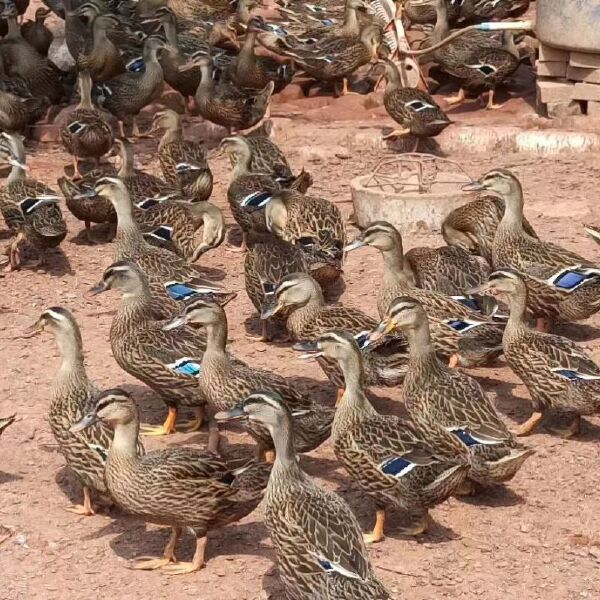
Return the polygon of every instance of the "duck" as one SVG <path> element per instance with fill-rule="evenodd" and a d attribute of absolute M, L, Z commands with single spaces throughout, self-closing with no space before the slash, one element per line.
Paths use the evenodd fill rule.
<path fill-rule="evenodd" d="M 71 432 L 70 427 L 91 411 L 95 405 L 95 399 L 101 391 L 97 385 L 89 379 L 85 368 L 83 344 L 79 325 L 74 315 L 65 307 L 55 306 L 43 310 L 36 322 L 27 330 L 31 334 L 49 333 L 54 337 L 61 355 L 61 364 L 55 379 L 48 418 L 52 432 L 69 468 L 75 475 L 83 487 L 83 504 L 69 507 L 68 511 L 81 516 L 93 516 L 95 512 L 93 501 L 93 495 L 109 496 L 104 479 L 106 458 L 112 439 L 112 433 L 107 425 L 100 422 L 78 433 Z M 137 454 L 143 454 L 144 450 L 142 443 L 137 440 L 135 446 Z"/>
<path fill-rule="evenodd" d="M 265 127 L 265 131 L 253 130 L 250 135 L 244 136 L 246 143 L 250 148 L 251 160 L 249 170 L 254 173 L 262 173 L 267 174 L 277 180 L 280 184 L 287 185 L 295 180 L 296 178 L 282 150 L 270 138 L 272 128 L 272 121 L 268 120 L 262 124 L 271 124 Z M 235 157 L 231 155 L 229 156 L 233 167 Z"/>
<path fill-rule="evenodd" d="M 93 83 L 89 72 L 79 72 L 79 79 L 80 101 L 76 108 L 69 116 L 68 122 L 61 127 L 60 134 L 61 140 L 68 153 L 72 155 L 73 159 L 74 178 L 82 178 L 78 158 L 94 158 L 96 168 L 99 168 L 100 159 L 110 151 L 114 142 L 112 129 L 100 111 L 95 108 L 92 102 L 92 91 Z"/>
<path fill-rule="evenodd" d="M 493 192 L 503 198 L 506 208 L 495 234 L 493 245 L 493 264 L 496 269 L 508 267 L 522 273 L 531 289 L 528 299 L 529 312 L 537 319 L 538 329 L 548 331 L 554 321 L 577 321 L 587 319 L 600 310 L 600 267 L 583 257 L 554 243 L 541 240 L 531 236 L 525 230 L 523 224 L 524 193 L 521 184 L 515 174 L 505 169 L 492 169 L 479 180 L 462 187 L 467 190 Z"/>
<path fill-rule="evenodd" d="M 213 175 L 207 160 L 207 153 L 205 148 L 201 143 L 184 139 L 181 117 L 178 113 L 170 109 L 166 109 L 155 114 L 153 122 L 152 132 L 165 130 L 158 146 L 158 156 L 164 179 L 168 184 L 178 187 L 186 199 L 192 201 L 206 201 L 210 198 L 213 188 Z"/>
<path fill-rule="evenodd" d="M 489 34 L 479 31 L 471 31 L 433 51 L 433 57 L 445 72 L 460 80 L 461 84 L 458 96 L 444 99 L 451 107 L 462 103 L 466 97 L 466 90 L 489 90 L 487 109 L 497 109 L 501 106 L 494 103 L 495 88 L 515 71 L 520 63 L 519 54 L 514 42 L 514 32 L 507 30 L 503 33 L 501 42 Z M 436 11 L 436 24 L 428 41 L 430 46 L 438 44 L 450 34 L 447 15 L 447 5 L 445 0 L 425 0 L 425 4 L 432 4 Z"/>
<path fill-rule="evenodd" d="M 229 74 L 233 83 L 239 88 L 245 88 L 261 90 L 271 83 L 275 83 L 273 93 L 280 93 L 291 81 L 294 74 L 293 66 L 288 63 L 281 62 L 269 56 L 256 56 L 255 49 L 258 36 L 262 30 L 262 23 L 260 18 L 252 18 L 248 24 L 245 39 L 236 58 L 232 61 Z"/>
<path fill-rule="evenodd" d="M 286 328 L 293 342 L 310 342 L 317 339 L 323 334 L 334 329 L 343 329 L 353 335 L 360 345 L 364 366 L 364 382 L 366 386 L 380 386 L 395 387 L 401 383 L 405 375 L 407 362 L 407 341 L 401 337 L 389 337 L 380 345 L 368 345 L 368 334 L 377 327 L 378 321 L 357 308 L 341 305 L 326 305 L 321 288 L 315 279 L 306 273 L 294 273 L 283 278 L 275 290 L 270 303 L 266 306 L 261 315 L 262 319 L 270 318 L 282 311 L 286 314 Z M 320 359 L 319 364 L 329 379 L 338 389 L 338 403 L 345 390 L 343 375 L 335 361 Z"/>
<path fill-rule="evenodd" d="M 503 199 L 497 195 L 481 193 L 474 199 L 461 206 L 457 207 L 446 216 L 441 227 L 442 236 L 448 246 L 456 246 L 464 249 L 471 253 L 482 257 L 489 265 L 493 265 L 493 242 L 496 231 L 505 211 L 505 204 Z M 537 232 L 524 216 L 523 226 L 527 234 L 532 237 L 538 238 Z"/>
<path fill-rule="evenodd" d="M 477 289 L 483 291 L 488 290 L 506 297 L 510 307 L 510 315 L 503 335 L 504 355 L 509 366 L 528 389 L 533 407 L 533 412 L 529 419 L 518 428 L 517 435 L 526 436 L 534 432 L 551 410 L 570 417 L 569 427 L 560 433 L 567 438 L 579 435 L 582 417 L 600 412 L 600 368 L 585 351 L 582 347 L 566 337 L 537 331 L 530 327 L 527 320 L 528 288 L 525 278 L 517 271 L 510 269 L 501 269 L 491 274 L 487 282 Z"/>
<path fill-rule="evenodd" d="M 309 452 L 317 448 L 329 437 L 334 410 L 314 402 L 303 392 L 280 375 L 235 361 L 228 355 L 226 347 L 227 337 L 227 316 L 222 306 L 209 300 L 199 298 L 187 304 L 181 314 L 164 326 L 165 330 L 173 332 L 183 326 L 201 327 L 206 330 L 206 348 L 198 380 L 201 391 L 206 398 L 209 408 L 214 412 L 229 410 L 238 404 L 240 398 L 261 390 L 276 392 L 293 413 L 296 430 L 296 448 L 299 453 Z M 262 428 L 250 428 L 248 431 L 257 442 L 257 457 L 266 459 L 272 462 L 273 442 L 267 431 Z"/>
<path fill-rule="evenodd" d="M 20 78 L 2 78 L 0 81 L 0 129 L 8 133 L 20 133 L 24 131 L 27 126 L 33 124 L 45 115 L 50 104 L 47 98 L 42 98 L 34 96 L 25 81 Z"/>
<path fill-rule="evenodd" d="M 475 367 L 490 363 L 502 353 L 502 321 L 494 321 L 493 317 L 499 307 L 492 298 L 476 298 L 462 293 L 450 296 L 435 289 L 438 280 L 446 287 L 445 277 L 440 278 L 438 271 L 443 273 L 448 272 L 450 277 L 471 278 L 469 260 L 464 271 L 451 267 L 453 260 L 440 259 L 435 250 L 430 260 L 424 262 L 424 267 L 429 261 L 430 267 L 422 272 L 423 280 L 428 270 L 434 282 L 421 288 L 415 286 L 415 271 L 408 266 L 402 251 L 402 240 L 400 234 L 390 223 L 376 221 L 345 248 L 346 252 L 365 246 L 373 246 L 381 251 L 384 262 L 383 285 L 378 297 L 378 311 L 381 318 L 386 315 L 391 302 L 397 297 L 409 294 L 422 303 L 427 312 L 435 345 L 440 356 L 448 358 L 451 366 Z M 463 251 L 458 256 L 467 259 L 473 258 Z M 466 289 L 466 280 L 458 288 Z M 481 282 L 479 276 L 473 281 Z M 424 253 L 429 254 L 428 249 L 423 249 Z"/>
<path fill-rule="evenodd" d="M 128 71 L 97 85 L 95 89 L 98 104 L 110 112 L 118 119 L 120 136 L 125 138 L 124 123 L 131 118 L 133 119 L 133 134 L 136 138 L 141 136 L 136 117 L 143 108 L 157 98 L 163 88 L 164 81 L 162 68 L 158 60 L 159 51 L 166 47 L 166 43 L 161 39 L 155 36 L 150 36 L 145 39 L 143 49 L 143 56 L 144 70 L 132 72 Z"/>
<path fill-rule="evenodd" d="M 196 102 L 200 115 L 205 119 L 221 126 L 228 128 L 230 134 L 235 130 L 242 130 L 249 129 L 260 122 L 264 118 L 267 111 L 274 88 L 274 82 L 270 81 L 262 90 L 253 90 L 241 89 L 226 80 L 217 82 L 212 78 L 213 59 L 200 53 L 179 69 L 183 71 L 197 67 L 201 70 L 201 80 L 195 95 Z"/>
<path fill-rule="evenodd" d="M 326 292 L 339 280 L 343 273 L 344 248 L 347 242 L 344 222 L 339 208 L 333 203 L 324 198 L 301 193 L 296 188 L 300 180 L 296 180 L 290 189 L 278 190 L 265 199 L 265 222 L 267 229 L 278 237 L 302 248 L 309 258 L 311 274 Z"/>
<path fill-rule="evenodd" d="M 275 549 L 285 594 L 290 600 L 301 600 L 331 598 L 350 598 L 358 600 L 387 600 L 393 598 L 376 576 L 368 557 L 367 549 L 356 517 L 344 500 L 334 492 L 321 488 L 303 471 L 295 449 L 295 429 L 290 409 L 275 393 L 253 393 L 245 398 L 240 405 L 215 416 L 220 422 L 245 421 L 266 428 L 275 442 L 276 456 L 265 494 L 265 522 Z"/>
<path fill-rule="evenodd" d="M 0 435 L 12 424 L 14 423 L 16 419 L 16 415 L 11 415 L 7 417 L 0 417 Z"/>
<path fill-rule="evenodd" d="M 0 190 L 0 211 L 9 229 L 15 234 L 15 238 L 7 250 L 9 254 L 9 264 L 6 268 L 10 271 L 18 269 L 21 263 L 20 244 L 27 241 L 38 252 L 37 268 L 46 264 L 46 251 L 59 246 L 66 236 L 67 228 L 59 204 L 59 198 L 51 188 L 39 181 L 26 176 L 26 159 L 23 138 L 16 134 L 0 133 L 0 158 L 11 165 L 11 170 L 6 183 Z"/>
<path fill-rule="evenodd" d="M 307 353 L 302 357 L 333 361 L 343 373 L 346 388 L 336 409 L 332 431 L 332 438 L 335 455 L 348 473 L 364 492 L 373 498 L 377 507 L 376 521 L 372 532 L 364 536 L 366 543 L 380 543 L 384 538 L 386 507 L 393 506 L 403 509 L 411 519 L 411 526 L 401 530 L 404 535 L 419 535 L 426 532 L 428 527 L 428 510 L 441 503 L 457 491 L 464 482 L 468 471 L 468 461 L 459 454 L 452 458 L 452 447 L 448 449 L 449 459 L 437 448 L 436 435 L 430 440 L 426 429 L 418 427 L 409 419 L 377 413 L 365 394 L 365 356 L 351 332 L 334 328 L 322 333 L 312 342 L 302 347 Z"/>
<path fill-rule="evenodd" d="M 483 21 L 512 19 L 517 18 L 526 13 L 529 8 L 530 0 L 500 0 L 496 2 L 489 2 L 486 0 L 462 0 L 459 7 L 461 18 L 466 22 L 479 22 Z"/>
<path fill-rule="evenodd" d="M 46 57 L 54 38 L 52 33 L 44 23 L 52 11 L 46 7 L 40 6 L 35 10 L 34 20 L 27 20 L 21 26 L 21 36 L 41 55 Z"/>
<path fill-rule="evenodd" d="M 143 234 L 134 217 L 134 212 L 132 202 L 124 183 L 119 178 L 103 177 L 97 181 L 94 190 L 96 194 L 111 201 L 117 214 L 116 253 L 115 260 L 132 260 L 139 266 L 149 279 L 152 285 L 158 287 L 167 286 L 173 281 L 191 284 L 205 284 L 196 268 L 183 259 L 164 248 L 153 246 L 144 238 Z"/>
<path fill-rule="evenodd" d="M 348 77 L 360 67 L 377 58 L 378 49 L 382 42 L 382 30 L 378 25 L 370 24 L 363 28 L 358 39 L 348 38 L 336 38 L 305 51 L 297 49 L 288 51 L 286 55 L 292 58 L 295 64 L 301 66 L 308 75 L 320 81 L 334 82 L 336 95 L 345 95 L 349 94 L 348 83 Z M 341 80 L 343 84 L 340 92 L 337 83 Z"/>
<path fill-rule="evenodd" d="M 436 12 L 434 7 L 429 3 L 425 3 L 420 0 L 406 0 L 402 8 L 402 20 L 405 26 L 405 29 L 409 29 L 413 25 L 418 25 L 435 24 L 436 20 Z M 461 10 L 460 3 L 455 0 L 445 0 L 447 8 L 447 17 L 449 23 L 454 23 L 459 19 Z"/>
<path fill-rule="evenodd" d="M 147 277 L 139 266 L 130 261 L 116 261 L 105 270 L 101 281 L 89 291 L 93 296 L 112 290 L 119 290 L 122 295 L 121 304 L 111 324 L 110 337 L 112 351 L 116 361 L 123 370 L 144 383 L 159 395 L 167 405 L 168 414 L 162 426 L 144 426 L 143 435 L 160 436 L 174 434 L 179 407 L 184 406 L 193 408 L 195 419 L 181 425 L 182 431 L 198 431 L 202 424 L 206 400 L 199 387 L 196 375 L 201 364 L 206 346 L 205 336 L 189 328 L 184 328 L 176 334 L 163 330 L 164 318 L 164 307 L 160 306 L 161 314 L 154 312 L 155 301 Z"/>
<path fill-rule="evenodd" d="M 401 127 L 384 136 L 383 139 L 389 139 L 403 136 L 407 134 L 414 135 L 418 146 L 419 138 L 435 137 L 451 124 L 450 120 L 429 93 L 415 88 L 403 87 L 399 70 L 395 63 L 388 59 L 382 59 L 376 63 L 376 67 L 382 67 L 386 83 L 383 100 L 387 112 Z"/>
<path fill-rule="evenodd" d="M 449 246 L 437 248 L 418 247 L 404 253 L 401 233 L 391 223 L 384 221 L 377 221 L 368 225 L 344 250 L 348 252 L 367 246 L 377 248 L 382 254 L 387 268 L 403 272 L 406 278 L 419 288 L 452 296 L 464 294 L 466 290 L 476 286 L 485 281 L 490 271 L 489 266 L 461 248 Z M 386 307 L 379 307 L 381 313 Z M 391 272 L 387 276 L 391 279 Z"/>
<path fill-rule="evenodd" d="M 403 397 L 406 408 L 417 427 L 427 432 L 432 443 L 439 443 L 438 452 L 454 456 L 456 452 L 469 455 L 468 484 L 461 493 L 472 494 L 481 489 L 508 482 L 514 477 L 528 458 L 533 454 L 532 450 L 521 446 L 497 413 L 493 405 L 478 382 L 467 374 L 449 367 L 439 360 L 431 339 L 426 310 L 416 299 L 409 296 L 400 296 L 392 302 L 385 317 L 372 337 L 376 341 L 380 335 L 399 329 L 406 335 L 410 347 L 408 369 L 403 385 Z M 455 449 L 451 451 L 453 439 Z"/>
<path fill-rule="evenodd" d="M 117 387 L 100 394 L 93 409 L 70 428 L 73 433 L 79 433 L 100 423 L 113 429 L 113 440 L 106 459 L 105 478 L 107 487 L 116 505 L 124 511 L 144 521 L 171 527 L 171 536 L 161 558 L 141 557 L 132 564 L 133 569 L 158 570 L 169 575 L 187 574 L 200 570 L 205 566 L 206 535 L 210 531 L 237 521 L 251 513 L 262 500 L 271 469 L 269 465 L 248 462 L 237 465 L 229 463 L 219 455 L 196 448 L 181 446 L 158 449 L 140 457 L 136 451 L 136 442 L 140 428 L 138 409 L 130 394 Z M 175 548 L 184 528 L 190 529 L 196 537 L 196 546 L 192 562 L 177 562 L 175 555 Z"/>

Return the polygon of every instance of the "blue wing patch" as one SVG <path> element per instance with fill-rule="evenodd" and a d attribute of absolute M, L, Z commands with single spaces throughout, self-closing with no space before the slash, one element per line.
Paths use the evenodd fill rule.
<path fill-rule="evenodd" d="M 499 444 L 503 443 L 503 440 L 484 439 L 477 436 L 465 428 L 461 427 L 451 427 L 447 429 L 461 440 L 466 446 L 470 447 L 478 445 L 490 445 Z"/>
<path fill-rule="evenodd" d="M 467 319 L 448 319 L 443 322 L 456 331 L 460 333 L 464 333 L 482 324 L 480 322 Z"/>
<path fill-rule="evenodd" d="M 547 280 L 548 284 L 568 292 L 571 292 L 593 279 L 600 279 L 600 269 L 590 268 L 582 268 L 579 266 L 574 266 L 560 271 Z"/>
<path fill-rule="evenodd" d="M 574 370 L 559 367 L 551 369 L 551 371 L 561 377 L 570 381 L 579 381 L 600 380 L 600 375 L 596 375 L 580 373 Z"/>
<path fill-rule="evenodd" d="M 145 234 L 143 234 L 147 237 L 155 238 L 159 240 L 164 242 L 168 242 L 172 240 L 173 228 L 165 225 L 162 225 L 152 231 Z"/>
<path fill-rule="evenodd" d="M 412 471 L 417 465 L 401 457 L 394 457 L 384 462 L 380 465 L 380 469 L 385 475 L 389 475 L 398 478 L 400 478 Z"/>
<path fill-rule="evenodd" d="M 201 373 L 201 364 L 197 362 L 190 358 L 184 357 L 171 364 L 166 365 L 171 369 L 181 374 L 185 375 L 189 375 L 195 377 L 199 377 Z"/>
<path fill-rule="evenodd" d="M 242 199 L 240 205 L 244 207 L 261 208 L 267 204 L 271 200 L 272 192 L 259 191 L 261 192 L 255 192 L 249 195 Z"/>
<path fill-rule="evenodd" d="M 361 350 L 365 349 L 370 343 L 370 337 L 371 331 L 363 331 L 353 336 L 357 344 Z"/>

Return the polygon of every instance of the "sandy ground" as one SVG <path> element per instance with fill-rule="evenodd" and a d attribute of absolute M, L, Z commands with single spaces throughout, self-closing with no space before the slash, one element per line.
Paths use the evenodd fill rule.
<path fill-rule="evenodd" d="M 108 294 L 97 299 L 85 295 L 114 256 L 112 245 L 86 246 L 78 237 L 82 225 L 68 215 L 69 234 L 60 251 L 52 254 L 47 273 L 26 269 L 1 279 L 0 414 L 18 412 L 19 419 L 0 439 L 0 524 L 10 536 L 0 544 L 1 599 L 141 598 L 210 598 L 214 600 L 283 598 L 260 508 L 242 522 L 210 534 L 207 569 L 193 575 L 176 577 L 128 570 L 126 561 L 138 555 L 160 553 L 168 532 L 113 512 L 88 518 L 75 517 L 63 509 L 73 501 L 80 501 L 80 487 L 65 468 L 46 421 L 52 379 L 59 362 L 53 340 L 47 337 L 26 340 L 19 337 L 45 306 L 63 305 L 74 311 L 81 323 L 90 376 L 103 387 L 124 386 L 136 395 L 147 421 L 159 423 L 164 413 L 164 403 L 117 368 L 110 351 L 108 330 L 118 299 Z M 510 486 L 467 500 L 453 499 L 431 512 L 435 523 L 427 535 L 409 540 L 393 532 L 402 522 L 401 514 L 391 519 L 387 539 L 369 551 L 379 574 L 396 596 L 416 600 L 446 597 L 472 599 L 484 594 L 490 600 L 519 596 L 531 600 L 597 598 L 600 594 L 600 526 L 596 517 L 600 509 L 597 484 L 600 419 L 589 419 L 580 438 L 566 442 L 542 430 L 527 441 L 538 450 Z M 462 157 L 465 168 L 474 176 L 494 166 L 514 167 L 526 190 L 526 213 L 543 237 L 557 241 L 590 257 L 600 257 L 597 246 L 583 236 L 582 224 L 598 214 L 595 202 L 597 175 L 595 157 L 549 159 L 511 155 Z M 201 260 L 228 288 L 242 291 L 229 307 L 231 350 L 252 364 L 273 369 L 299 383 L 324 402 L 333 402 L 334 392 L 312 365 L 299 361 L 289 346 L 254 343 L 245 338 L 246 328 L 257 329 L 252 307 L 243 290 L 242 257 L 221 247 Z M 382 158 L 373 151 L 363 156 L 322 145 L 318 154 L 307 146 L 315 137 L 315 126 L 296 122 L 293 128 L 279 128 L 276 136 L 296 169 L 304 165 L 315 174 L 314 191 L 336 202 L 347 216 L 351 210 L 349 180 Z M 338 491 L 353 507 L 365 528 L 370 527 L 374 510 L 338 466 L 329 443 L 302 460 L 303 467 L 325 487 Z M 525 420 L 530 412 L 526 389 L 500 361 L 494 368 L 474 371 L 511 427 Z M 341 300 L 375 313 L 376 294 L 382 265 L 376 251 L 366 250 L 351 254 L 345 268 L 346 291 Z M 68 158 L 56 147 L 32 146 L 30 162 L 34 176 L 53 184 Z M 600 317 L 583 324 L 561 328 L 592 351 L 599 352 Z M 373 390 L 372 399 L 380 412 L 397 413 L 400 407 L 402 389 Z M 212 162 L 217 179 L 213 200 L 224 208 L 228 166 L 221 159 Z M 180 434 L 146 443 L 150 447 L 205 443 L 206 432 L 188 436 Z M 440 244 L 441 238 L 434 233 L 407 238 L 407 246 Z M 138 156 L 144 167 L 157 169 L 152 157 L 153 142 L 147 141 Z M 178 554 L 186 560 L 194 550 L 192 537 L 185 537 Z M 228 435 L 230 443 L 249 443 L 244 436 Z M 325 125 L 318 126 L 318 137 L 333 137 Z"/>

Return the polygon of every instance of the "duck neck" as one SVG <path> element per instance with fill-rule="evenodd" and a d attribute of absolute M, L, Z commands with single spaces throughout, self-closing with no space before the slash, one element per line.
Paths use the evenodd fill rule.
<path fill-rule="evenodd" d="M 117 216 L 117 234 L 116 238 L 117 246 L 117 260 L 123 260 L 132 258 L 133 248 L 144 244 L 145 242 L 134 217 L 133 206 L 129 197 L 123 196 L 113 203 Z"/>
<path fill-rule="evenodd" d="M 127 320 L 133 320 L 138 324 L 150 318 L 152 314 L 151 306 L 152 302 L 151 290 L 147 281 L 141 280 L 138 287 L 134 290 L 124 292 L 122 296 L 122 301 L 119 314 Z"/>
<path fill-rule="evenodd" d="M 82 109 L 93 110 L 92 97 L 92 91 L 93 83 L 89 71 L 85 71 L 80 73 L 79 78 L 80 76 L 80 101 L 77 108 Z"/>
<path fill-rule="evenodd" d="M 211 323 L 206 326 L 207 338 L 205 357 L 205 359 L 218 358 L 222 358 L 226 357 L 226 348 L 228 331 L 227 318 L 223 311 L 222 318 L 217 322 Z"/>
<path fill-rule="evenodd" d="M 130 177 L 134 175 L 134 158 L 132 148 L 124 144 L 121 149 L 120 155 L 120 159 L 121 163 L 117 175 L 122 180 L 126 178 Z"/>
<path fill-rule="evenodd" d="M 139 430 L 139 419 L 133 419 L 127 423 L 118 423 L 114 430 L 113 440 L 110 447 L 108 461 L 110 465 L 111 459 L 120 458 L 135 461 L 139 460 L 137 450 Z"/>
<path fill-rule="evenodd" d="M 292 475 L 294 479 L 304 476 L 299 466 L 295 449 L 293 429 L 290 417 L 288 415 L 278 426 L 275 430 L 270 431 L 274 444 L 276 452 L 276 459 L 273 467 L 273 471 L 276 477 L 285 474 L 289 476 Z"/>
<path fill-rule="evenodd" d="M 6 19 L 8 28 L 8 31 L 4 39 L 16 39 L 21 38 L 21 30 L 17 20 L 17 16 L 11 16 Z"/>
<path fill-rule="evenodd" d="M 201 94 L 195 94 L 198 96 L 203 97 L 207 94 L 209 94 L 213 91 L 215 87 L 215 83 L 212 77 L 212 66 L 209 64 L 201 64 L 200 66 L 201 78 L 199 86 L 197 91 L 201 91 Z"/>
<path fill-rule="evenodd" d="M 310 295 L 305 303 L 291 308 L 287 321 L 287 329 L 292 335 L 298 339 L 303 337 L 304 326 L 307 322 L 311 322 L 325 304 L 325 302 L 322 291 L 316 287 L 311 290 Z"/>
<path fill-rule="evenodd" d="M 388 287 L 399 284 L 409 284 L 409 282 L 404 271 L 404 258 L 402 244 L 400 242 L 392 248 L 382 251 L 384 266 L 384 287 Z"/>
<path fill-rule="evenodd" d="M 13 183 L 24 180 L 26 177 L 26 173 L 24 169 L 19 166 L 13 165 L 7 180 L 7 184 Z M 18 160 L 21 162 L 21 159 Z"/>
<path fill-rule="evenodd" d="M 508 229 L 517 232 L 523 232 L 523 192 L 520 184 L 517 184 L 513 190 L 508 194 L 504 196 L 505 210 L 500 225 L 503 229 Z"/>
<path fill-rule="evenodd" d="M 355 352 L 351 355 L 347 356 L 340 360 L 339 365 L 344 377 L 345 392 L 344 397 L 348 396 L 351 400 L 350 404 L 354 405 L 354 407 L 362 407 L 365 399 L 363 388 L 363 374 L 364 370 L 362 357 L 360 352 Z"/>
<path fill-rule="evenodd" d="M 173 48 L 178 48 L 177 30 L 177 26 L 175 22 L 170 21 L 163 24 L 163 28 L 165 35 L 166 40 L 169 46 Z"/>
<path fill-rule="evenodd" d="M 507 323 L 506 330 L 514 330 L 526 326 L 527 294 L 527 289 L 525 288 L 509 295 L 508 294 L 509 312 L 509 318 Z"/>
<path fill-rule="evenodd" d="M 254 57 L 254 48 L 256 43 L 257 37 L 257 31 L 251 31 L 246 34 L 246 37 L 241 49 L 240 54 L 243 54 L 246 59 L 250 57 Z"/>
<path fill-rule="evenodd" d="M 94 18 L 92 26 L 92 35 L 93 43 L 95 48 L 103 48 L 110 43 L 107 34 L 107 27 L 105 23 L 103 23 L 102 19 Z"/>
<path fill-rule="evenodd" d="M 183 131 L 182 126 L 180 122 L 176 124 L 171 124 L 165 131 L 163 135 L 159 144 L 159 150 L 161 150 L 169 144 L 181 142 L 183 139 Z"/>
<path fill-rule="evenodd" d="M 396 66 L 392 63 L 386 63 L 385 77 L 387 82 L 385 91 L 388 93 L 394 91 L 403 87 L 399 72 Z"/>
<path fill-rule="evenodd" d="M 56 379 L 56 387 L 60 390 L 75 385 L 85 383 L 87 380 L 84 363 L 84 358 L 81 338 L 79 332 L 61 332 L 56 337 L 56 341 L 62 358 L 61 363 Z"/>
<path fill-rule="evenodd" d="M 232 170 L 231 175 L 231 181 L 234 181 L 250 172 L 251 156 L 250 152 L 240 152 L 235 154 L 235 163 Z"/>
<path fill-rule="evenodd" d="M 431 37 L 432 45 L 439 43 L 449 35 L 449 28 L 447 6 L 445 0 L 442 0 L 437 3 L 435 8 L 436 14 L 436 22 Z"/>
<path fill-rule="evenodd" d="M 352 33 L 356 34 L 359 30 L 359 23 L 358 18 L 357 11 L 354 7 L 350 6 L 346 6 L 344 14 L 344 19 L 342 27 L 343 34 Z"/>
<path fill-rule="evenodd" d="M 159 65 L 158 58 L 158 48 L 155 47 L 148 44 L 146 44 L 143 49 L 142 53 L 144 62 L 146 68 L 147 70 L 148 65 Z"/>
<path fill-rule="evenodd" d="M 406 330 L 405 333 L 409 343 L 409 359 L 411 363 L 427 362 L 432 360 L 436 360 L 436 356 L 435 349 L 431 340 L 429 325 L 425 316 L 422 322 L 413 327 Z"/>

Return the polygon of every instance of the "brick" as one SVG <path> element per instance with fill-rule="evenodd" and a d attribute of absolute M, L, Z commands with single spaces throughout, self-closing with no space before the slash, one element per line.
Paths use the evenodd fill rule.
<path fill-rule="evenodd" d="M 542 62 L 538 61 L 537 66 L 537 72 L 538 76 L 549 77 L 557 77 L 564 78 L 567 73 L 567 62 L 552 62 L 546 61 Z"/>
<path fill-rule="evenodd" d="M 547 80 L 538 80 L 537 85 L 537 93 L 542 103 L 559 102 L 567 102 L 571 100 L 574 88 L 574 84 L 568 82 Z"/>
<path fill-rule="evenodd" d="M 571 52 L 569 61 L 571 66 L 576 67 L 598 69 L 596 68 L 600 68 L 600 54 L 593 54 L 577 52 Z"/>
<path fill-rule="evenodd" d="M 569 52 L 565 50 L 560 49 L 551 47 L 544 44 L 539 44 L 539 57 L 540 61 L 561 62 L 569 62 Z"/>
<path fill-rule="evenodd" d="M 600 118 L 600 101 L 589 101 L 587 104 L 587 115 L 594 118 Z"/>
<path fill-rule="evenodd" d="M 577 100 L 600 101 L 600 84 L 586 83 L 575 83 L 574 90 L 572 98 Z"/>
<path fill-rule="evenodd" d="M 591 83 L 595 83 L 600 84 L 600 69 L 589 69 L 578 67 L 574 67 L 569 65 L 567 69 L 567 79 L 584 82 Z"/>

